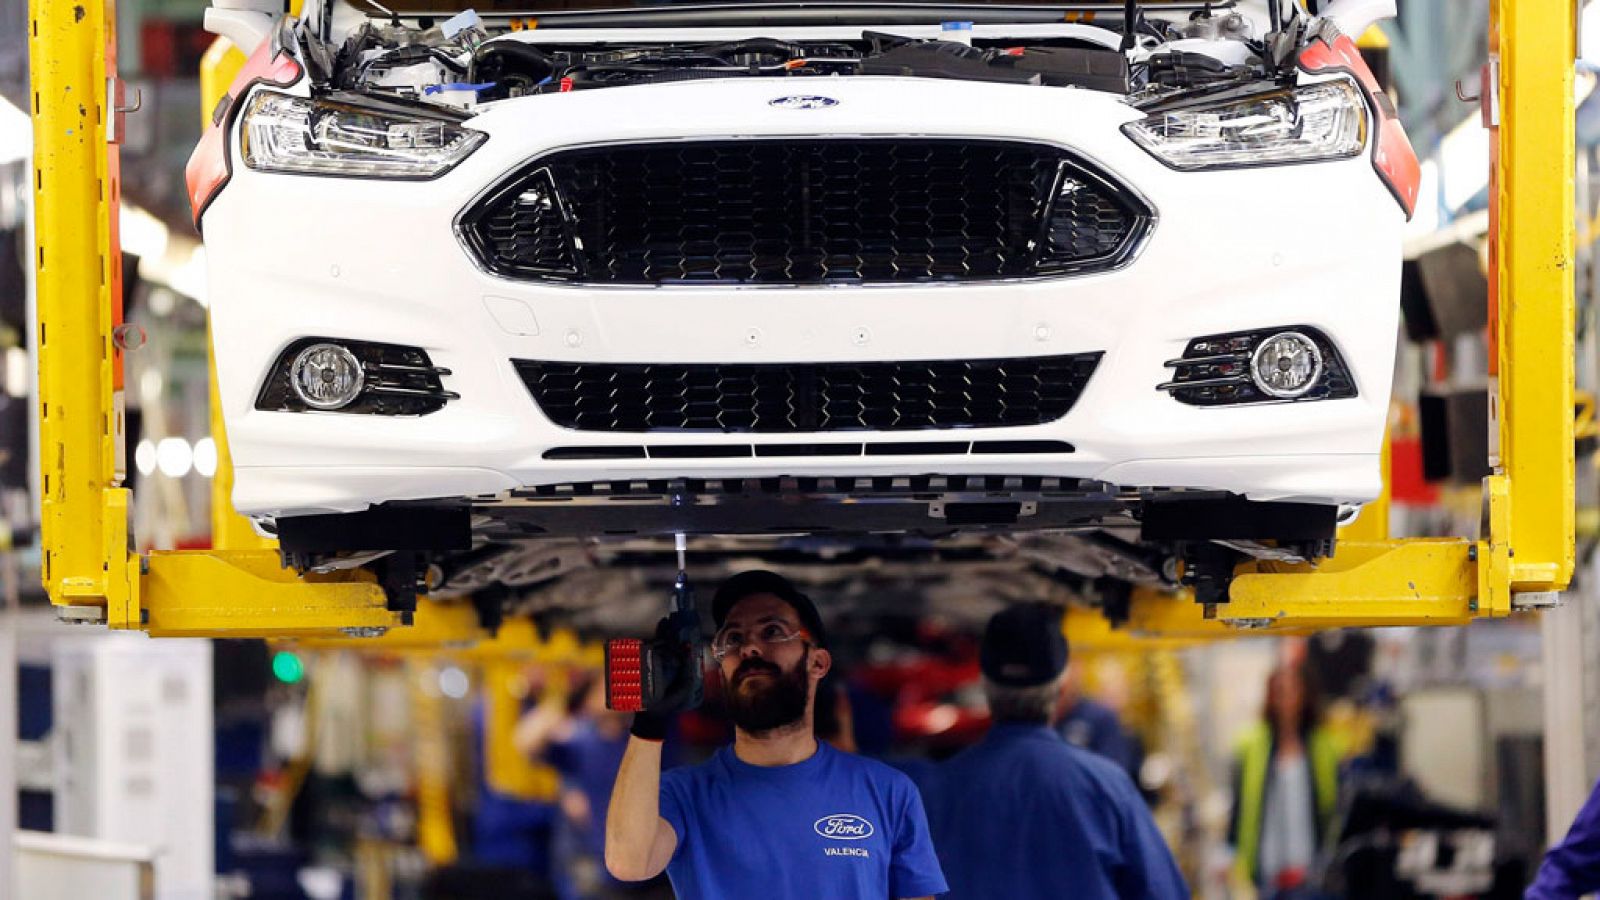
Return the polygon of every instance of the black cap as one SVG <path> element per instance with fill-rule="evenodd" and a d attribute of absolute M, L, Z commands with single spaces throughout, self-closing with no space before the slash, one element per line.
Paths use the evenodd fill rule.
<path fill-rule="evenodd" d="M 826 646 L 826 636 L 820 615 L 812 601 L 783 576 L 767 570 L 749 570 L 730 577 L 717 588 L 712 605 L 712 615 L 715 628 L 720 630 L 728 614 L 737 602 L 747 597 L 759 594 L 771 594 L 792 607 L 817 646 Z"/>
<path fill-rule="evenodd" d="M 980 664 L 983 674 L 997 684 L 1012 687 L 1025 687 L 1046 684 L 1059 675 L 1067 665 L 1068 649 L 1064 635 L 1061 609 L 1044 604 L 1032 603 L 1012 606 L 994 615 L 985 629 L 980 652 Z"/>

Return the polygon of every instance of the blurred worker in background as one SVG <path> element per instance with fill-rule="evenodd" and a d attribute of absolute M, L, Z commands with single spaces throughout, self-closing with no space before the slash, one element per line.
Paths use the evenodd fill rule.
<path fill-rule="evenodd" d="M 1254 883 L 1263 898 L 1292 897 L 1303 889 L 1337 810 L 1341 747 L 1322 722 L 1320 699 L 1313 680 L 1301 665 L 1284 665 L 1273 671 L 1268 680 L 1262 719 L 1242 736 L 1236 748 L 1230 843 L 1234 846 L 1236 876 Z"/>
<path fill-rule="evenodd" d="M 585 900 L 610 900 L 614 898 L 672 897 L 664 878 L 642 883 L 621 882 L 611 877 L 604 867 L 605 822 L 614 779 L 628 741 L 628 716 L 605 708 L 605 682 L 592 672 L 575 672 L 573 689 L 559 702 L 543 701 L 524 715 L 513 736 L 519 751 L 530 758 L 542 759 L 554 766 L 563 778 L 559 804 L 564 820 L 556 841 L 555 864 L 562 877 L 558 880 L 563 896 Z"/>
<path fill-rule="evenodd" d="M 559 820 L 559 812 L 556 793 L 552 790 L 548 796 L 514 796 L 497 791 L 489 782 L 487 756 L 483 747 L 486 732 L 485 711 L 480 702 L 473 711 L 473 735 L 476 759 L 482 761 L 478 775 L 477 798 L 472 821 L 472 862 L 479 867 L 517 874 L 519 880 L 534 886 L 514 893 L 507 887 L 505 897 L 557 898 L 552 842 Z"/>
<path fill-rule="evenodd" d="M 1564 839 L 1548 851 L 1533 883 L 1526 891 L 1525 900 L 1574 900 L 1600 891 L 1600 783 L 1595 788 L 1575 819 Z"/>
<path fill-rule="evenodd" d="M 1069 744 L 1052 728 L 1068 656 L 1060 609 L 1026 603 L 995 614 L 986 627 L 979 659 L 994 725 L 980 743 L 939 766 L 924 786 L 933 838 L 954 899 L 991 898 L 1022 900 L 1069 897 L 1079 900 L 1176 900 L 1190 897 L 1185 883 L 1143 800 L 1125 772 L 1114 763 Z"/>
<path fill-rule="evenodd" d="M 1112 709 L 1082 694 L 1080 665 L 1074 661 L 1069 663 L 1061 684 L 1060 717 L 1056 727 L 1066 742 L 1115 762 L 1137 785 L 1144 754 L 1137 739 L 1125 729 Z"/>
<path fill-rule="evenodd" d="M 660 742 L 667 720 L 659 711 L 636 714 L 613 793 L 606 834 L 606 866 L 620 879 L 643 880 L 666 870 L 678 895 L 703 900 L 838 900 L 930 897 L 947 889 L 928 835 L 921 799 L 908 777 L 882 764 L 834 748 L 814 735 L 816 688 L 833 664 L 821 619 L 812 601 L 775 572 L 755 571 L 733 576 L 717 592 L 711 608 L 717 630 L 711 646 L 735 729 L 735 745 L 722 748 L 707 763 L 660 773 Z M 676 683 L 666 693 L 681 707 L 690 692 Z"/>

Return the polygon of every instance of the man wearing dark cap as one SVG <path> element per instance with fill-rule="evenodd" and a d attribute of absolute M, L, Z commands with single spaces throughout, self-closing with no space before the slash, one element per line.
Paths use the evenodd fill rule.
<path fill-rule="evenodd" d="M 725 702 L 735 726 L 735 742 L 701 765 L 660 773 L 661 738 L 667 728 L 661 713 L 637 713 L 612 796 L 607 825 L 605 856 L 609 871 L 620 880 L 644 880 L 666 870 L 679 897 L 697 900 L 829 900 L 925 898 L 946 890 L 919 794 L 906 776 L 883 764 L 837 750 L 813 737 L 813 711 L 817 686 L 832 666 L 823 624 L 814 604 L 787 580 L 771 572 L 753 571 L 733 576 L 715 593 L 712 612 L 717 631 L 711 646 L 723 682 Z"/>
<path fill-rule="evenodd" d="M 1068 655 L 1059 609 L 1029 603 L 1008 608 L 990 619 L 983 638 L 979 660 L 993 725 L 982 741 L 940 766 L 924 786 L 931 830 L 953 899 L 994 898 L 1021 900 L 1067 897 L 1084 900 L 1189 898 L 1190 894 L 1140 795 L 1126 774 L 1113 763 L 1066 743 L 1051 726 Z"/>

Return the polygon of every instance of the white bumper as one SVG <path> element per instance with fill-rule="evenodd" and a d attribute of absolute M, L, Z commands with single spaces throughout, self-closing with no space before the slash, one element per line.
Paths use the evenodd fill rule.
<path fill-rule="evenodd" d="M 353 511 L 378 501 L 486 494 L 527 485 L 633 477 L 888 474 L 1031 474 L 1091 478 L 1125 485 L 1220 488 L 1258 498 L 1364 503 L 1380 491 L 1378 456 L 1387 411 L 1398 322 L 1401 213 L 1364 156 L 1332 163 L 1199 173 L 1169 170 L 1127 139 L 1118 127 L 1140 114 L 1115 98 L 1086 91 L 910 79 L 854 78 L 705 81 L 557 94 L 502 103 L 467 123 L 490 139 L 459 167 L 433 182 L 405 182 L 265 174 L 244 167 L 231 140 L 233 177 L 205 215 L 214 341 L 239 511 L 254 514 Z M 890 135 L 989 138 L 1050 143 L 1072 148 L 1138 191 L 1156 209 L 1157 221 L 1138 257 L 1121 271 L 1015 283 L 801 287 L 584 287 L 516 282 L 481 272 L 453 231 L 454 220 L 480 193 L 535 155 L 573 145 L 705 137 Z M 961 439 L 1064 440 L 1077 448 L 1071 455 L 547 462 L 544 451 L 565 445 L 796 442 L 797 435 L 614 434 L 566 431 L 544 417 L 512 367 L 511 359 L 601 363 L 881 361 L 1045 356 L 1097 351 L 1105 355 L 1072 412 L 1057 422 L 1030 427 L 962 431 Z M 421 346 L 451 373 L 444 385 L 462 396 L 434 414 L 411 418 L 256 411 L 254 398 L 283 347 L 310 335 Z M 1360 392 L 1352 399 L 1218 408 L 1188 407 L 1157 388 L 1189 340 L 1202 335 L 1288 325 L 1312 326 L 1330 337 Z M 531 312 L 538 334 L 513 334 L 488 310 L 502 300 L 518 300 Z M 828 94 L 837 106 L 804 110 L 772 107 L 768 100 L 802 91 Z M 893 432 L 875 436 L 897 441 L 949 439 L 949 432 Z"/>

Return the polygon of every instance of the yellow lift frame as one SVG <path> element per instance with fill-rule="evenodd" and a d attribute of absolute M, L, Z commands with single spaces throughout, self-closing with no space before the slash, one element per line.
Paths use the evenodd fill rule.
<path fill-rule="evenodd" d="M 1130 630 L 1178 638 L 1216 636 L 1227 624 L 1294 630 L 1333 626 L 1458 624 L 1551 603 L 1570 581 L 1574 564 L 1574 107 L 1575 11 L 1568 0 L 1492 0 L 1489 42 L 1497 78 L 1490 201 L 1496 208 L 1491 236 L 1497 369 L 1491 405 L 1498 427 L 1498 456 L 1486 481 L 1487 539 L 1389 539 L 1384 503 L 1375 503 L 1342 537 L 1335 556 L 1315 566 L 1262 562 L 1241 565 L 1228 602 L 1206 620 L 1186 597 L 1137 591 Z M 301 578 L 279 566 L 276 552 L 244 531 L 224 504 L 214 550 L 140 553 L 129 548 L 129 490 L 121 486 L 122 361 L 116 338 L 120 321 L 119 193 L 113 0 L 30 0 L 40 413 L 43 581 L 61 615 L 156 635 L 333 636 L 401 625 L 374 580 L 362 571 Z M 425 603 L 416 621 L 434 620 L 433 639 L 453 642 L 482 635 L 475 625 Z M 218 497 L 225 500 L 229 469 L 219 464 Z M 226 443 L 218 421 L 213 434 L 225 463 Z"/>

